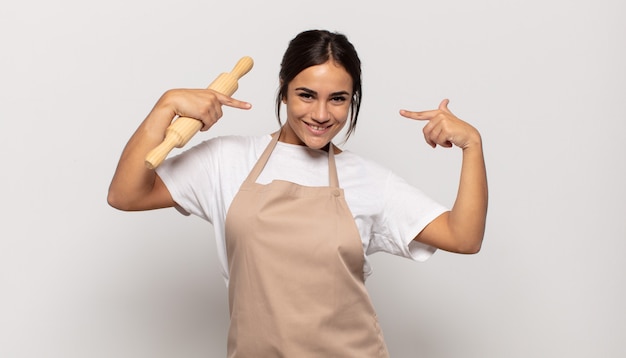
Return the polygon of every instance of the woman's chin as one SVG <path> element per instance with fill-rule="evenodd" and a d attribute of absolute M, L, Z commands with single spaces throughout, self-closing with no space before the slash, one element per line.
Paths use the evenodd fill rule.
<path fill-rule="evenodd" d="M 325 149 L 329 142 L 329 140 L 324 140 L 321 138 L 316 138 L 313 140 L 309 140 L 305 141 L 305 145 L 310 148 L 316 150 Z"/>

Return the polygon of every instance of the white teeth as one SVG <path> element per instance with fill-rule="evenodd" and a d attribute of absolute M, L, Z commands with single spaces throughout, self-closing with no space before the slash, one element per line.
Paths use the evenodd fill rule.
<path fill-rule="evenodd" d="M 322 127 L 309 124 L 309 126 L 315 130 L 322 130 L 326 129 L 326 127 Z"/>

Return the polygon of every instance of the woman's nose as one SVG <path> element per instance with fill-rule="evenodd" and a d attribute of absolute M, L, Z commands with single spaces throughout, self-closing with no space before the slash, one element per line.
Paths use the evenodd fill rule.
<path fill-rule="evenodd" d="M 329 112 L 325 103 L 320 102 L 316 107 L 314 113 L 312 114 L 312 118 L 315 122 L 320 123 L 324 123 L 329 121 L 330 120 L 330 116 Z"/>

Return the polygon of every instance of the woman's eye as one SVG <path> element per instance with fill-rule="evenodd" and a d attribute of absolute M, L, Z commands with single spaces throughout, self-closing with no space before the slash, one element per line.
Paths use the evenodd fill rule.
<path fill-rule="evenodd" d="M 346 98 L 342 96 L 337 96 L 339 97 L 333 97 L 332 100 L 334 102 L 342 103 L 346 101 Z"/>
<path fill-rule="evenodd" d="M 314 97 L 311 94 L 304 92 L 298 94 L 299 97 L 305 99 L 310 99 Z"/>

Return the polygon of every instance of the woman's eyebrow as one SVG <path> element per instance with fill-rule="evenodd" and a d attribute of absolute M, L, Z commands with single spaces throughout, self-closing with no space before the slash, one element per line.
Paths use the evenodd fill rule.
<path fill-rule="evenodd" d="M 310 94 L 317 94 L 317 92 L 308 88 L 304 87 L 299 87 L 294 89 L 297 91 L 302 91 L 306 92 Z"/>
<path fill-rule="evenodd" d="M 312 95 L 316 95 L 316 97 L 318 93 L 315 91 L 305 87 L 299 87 L 294 89 L 297 91 L 302 91 Z M 347 91 L 337 91 L 339 92 L 335 92 L 331 93 L 330 97 L 345 95 L 349 96 L 351 94 Z"/>

